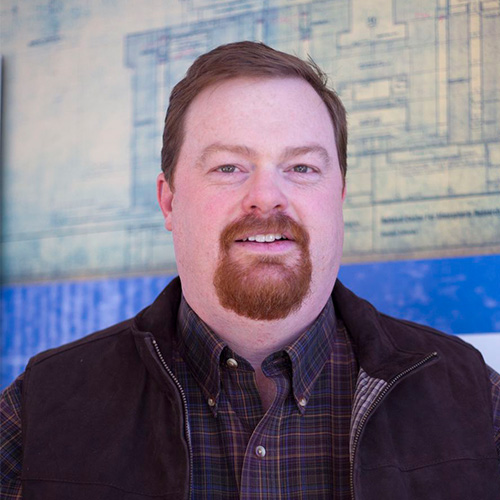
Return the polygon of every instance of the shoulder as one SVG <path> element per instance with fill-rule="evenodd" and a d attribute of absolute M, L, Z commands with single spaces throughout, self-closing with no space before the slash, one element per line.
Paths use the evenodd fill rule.
<path fill-rule="evenodd" d="M 28 364 L 27 370 L 46 364 L 57 362 L 66 359 L 71 359 L 91 353 L 95 354 L 96 359 L 100 359 L 112 353 L 129 348 L 135 349 L 135 336 L 147 335 L 152 332 L 161 336 L 164 331 L 171 331 L 175 329 L 177 311 L 181 295 L 180 279 L 176 278 L 171 281 L 151 305 L 147 306 L 135 316 L 119 323 L 93 333 L 74 341 L 55 348 L 44 351 L 31 358 Z"/>
<path fill-rule="evenodd" d="M 445 359 L 462 364 L 470 359 L 482 362 L 482 356 L 475 348 L 455 335 L 451 335 L 427 326 L 387 315 L 379 311 L 369 302 L 361 298 L 345 287 L 337 280 L 334 290 L 333 296 L 336 309 L 340 314 L 349 331 L 359 345 L 367 345 L 370 351 L 383 344 L 383 351 L 385 355 L 400 353 L 428 353 L 434 351 L 447 355 Z"/>
<path fill-rule="evenodd" d="M 443 378 L 449 385 L 453 379 L 455 386 L 462 386 L 465 391 L 465 386 L 473 386 L 477 388 L 482 387 L 485 400 L 489 399 L 491 392 L 489 388 L 491 382 L 487 366 L 480 351 L 456 335 L 451 335 L 427 326 L 391 317 L 380 313 L 380 321 L 389 339 L 400 351 L 411 352 L 436 352 L 440 362 L 435 364 L 434 368 L 430 373 L 435 377 Z"/>
<path fill-rule="evenodd" d="M 404 343 L 406 348 L 413 349 L 420 349 L 433 346 L 438 350 L 442 348 L 460 353 L 465 352 L 482 359 L 481 355 L 477 349 L 456 335 L 449 334 L 425 325 L 402 319 L 397 318 L 378 312 L 380 322 L 393 340 L 399 343 Z"/>
<path fill-rule="evenodd" d="M 73 342 L 40 353 L 31 358 L 26 368 L 23 384 L 23 412 L 28 402 L 41 398 L 54 398 L 55 392 L 70 398 L 72 393 L 77 389 L 84 397 L 91 397 L 105 381 L 120 377 L 124 379 L 140 372 L 141 366 L 132 329 L 132 320 L 128 320 L 102 330 L 98 331 Z"/>
<path fill-rule="evenodd" d="M 52 361 L 66 357 L 78 356 L 87 352 L 97 351 L 108 348 L 112 345 L 118 342 L 123 342 L 127 337 L 131 337 L 132 327 L 132 318 L 93 333 L 72 342 L 39 353 L 30 359 L 27 369 Z"/>

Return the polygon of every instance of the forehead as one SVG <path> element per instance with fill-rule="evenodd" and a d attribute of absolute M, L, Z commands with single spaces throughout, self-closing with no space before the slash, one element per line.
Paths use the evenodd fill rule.
<path fill-rule="evenodd" d="M 219 140 L 250 140 L 258 135 L 261 140 L 266 133 L 270 137 L 286 139 L 294 143 L 301 140 L 314 139 L 334 143 L 333 125 L 325 104 L 310 84 L 300 78 L 235 78 L 214 84 L 201 91 L 191 104 L 186 115 L 184 131 L 186 141 L 204 136 Z"/>

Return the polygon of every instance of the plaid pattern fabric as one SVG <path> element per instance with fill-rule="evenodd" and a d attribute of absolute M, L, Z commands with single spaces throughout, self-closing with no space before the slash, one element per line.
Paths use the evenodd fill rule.
<path fill-rule="evenodd" d="M 20 413 L 21 405 L 22 383 L 23 375 L 20 375 L 0 396 L 0 496 L 2 500 L 22 500 L 22 490 L 20 477 L 22 465 L 22 450 L 21 417 Z"/>
<path fill-rule="evenodd" d="M 310 374 L 316 369 L 309 370 L 310 365 L 304 366 L 305 371 L 295 374 L 292 367 L 293 396 L 285 398 L 286 411 L 281 411 L 277 417 L 273 408 L 273 421 L 269 418 L 253 426 L 262 411 L 255 392 L 244 399 L 254 401 L 254 410 L 250 409 L 247 417 L 243 414 L 241 427 L 248 421 L 250 427 L 229 439 L 218 428 L 224 428 L 220 415 L 226 420 L 240 418 L 224 399 L 219 397 L 221 384 L 228 379 L 228 374 L 233 374 L 233 387 L 249 385 L 246 375 L 234 377 L 236 371 L 228 372 L 223 363 L 222 370 L 212 368 L 209 362 L 206 366 L 216 374 L 206 378 L 218 380 L 216 384 L 202 384 L 203 387 L 216 387 L 216 407 L 207 406 L 207 395 L 210 391 L 202 390 L 179 354 L 176 359 L 178 374 L 182 373 L 184 385 L 190 402 L 198 399 L 198 403 L 191 404 L 191 425 L 200 425 L 197 421 L 202 421 L 201 427 L 193 429 L 195 452 L 195 481 L 193 498 L 237 498 L 237 491 L 241 483 L 246 482 L 247 486 L 273 498 L 278 498 L 270 489 L 288 488 L 290 494 L 287 498 L 320 498 L 326 494 L 316 494 L 317 486 L 325 473 L 316 460 L 309 458 L 304 462 L 314 479 L 306 480 L 298 473 L 296 464 L 302 458 L 302 450 L 316 446 L 324 448 L 322 440 L 325 436 L 326 428 L 324 422 L 317 428 L 309 428 L 309 432 L 289 433 L 283 438 L 283 421 L 297 419 L 298 413 L 310 416 L 316 398 L 327 392 L 342 393 L 342 384 L 330 384 L 330 380 L 325 380 L 324 373 L 333 372 L 334 366 L 327 366 L 332 363 L 336 349 L 334 348 L 314 386 L 313 396 L 305 408 L 291 404 L 291 398 L 300 393 L 301 387 L 306 391 L 307 381 L 311 382 Z M 22 500 L 22 491 L 20 477 L 22 465 L 22 444 L 20 412 L 23 376 L 22 375 L 0 394 L 0 490 L 2 500 Z M 500 375 L 489 368 L 492 391 L 494 437 L 500 458 Z M 246 462 L 242 460 L 240 443 L 245 442 L 245 433 L 261 436 L 263 440 L 254 439 L 253 443 L 262 442 L 268 452 L 263 459 L 252 464 L 251 447 L 247 453 L 250 458 Z M 260 477 L 259 468 L 266 468 L 273 453 L 287 447 L 296 451 L 280 458 L 287 464 L 271 464 L 273 483 L 269 489 L 269 484 Z M 266 362 L 270 370 L 277 369 L 280 373 L 282 364 L 290 368 L 292 358 L 287 359 L 285 354 L 279 353 Z M 223 360 L 232 354 L 212 336 L 206 341 L 213 341 L 214 353 L 220 348 L 219 354 L 215 354 L 216 359 Z M 338 324 L 334 345 L 344 342 L 348 353 L 350 349 L 344 328 Z M 343 454 L 343 448 L 337 446 L 332 453 L 337 461 L 344 462 L 349 461 Z M 279 387 L 275 404 L 282 401 L 287 388 L 286 383 Z M 342 466 L 335 470 L 332 482 L 341 485 Z M 202 449 L 212 449 L 209 459 L 199 455 Z M 283 439 L 277 439 L 267 433 L 277 429 Z M 361 370 L 358 382 L 358 390 L 362 389 L 364 377 Z M 234 472 L 246 468 L 247 475 L 238 477 Z M 199 363 L 204 363 L 211 358 L 200 353 Z M 299 355 L 298 346 L 292 346 L 287 351 Z M 211 462 L 211 469 L 204 469 L 202 464 Z M 183 333 L 190 342 L 191 330 Z M 363 390 L 366 395 L 372 393 L 367 385 Z M 315 416 L 323 419 L 324 415 L 316 410 Z M 218 379 L 219 371 L 226 374 Z M 357 398 L 361 405 L 364 398 Z M 235 464 L 242 462 L 241 469 Z M 294 476 L 288 478 L 286 471 Z M 265 471 L 266 478 L 272 477 Z M 299 380 L 306 381 L 304 386 Z M 236 402 L 234 407 L 241 408 Z M 206 416 L 211 412 L 212 418 Z"/>
<path fill-rule="evenodd" d="M 495 436 L 495 440 L 500 462 L 500 374 L 489 368 L 490 379 L 492 383 L 492 394 L 493 416 L 494 428 Z"/>
<path fill-rule="evenodd" d="M 353 450 L 353 441 L 363 416 L 378 394 L 387 386 L 387 382 L 381 379 L 372 378 L 367 375 L 365 371 L 361 368 L 359 371 L 356 390 L 353 405 L 353 415 L 354 417 L 351 422 L 350 439 L 350 454 Z"/>
<path fill-rule="evenodd" d="M 268 411 L 263 411 L 253 369 L 247 361 L 236 354 L 213 333 L 183 301 L 181 305 L 178 325 L 179 343 L 172 367 L 187 395 L 193 448 L 194 470 L 192 499 L 201 500 L 210 498 L 227 499 L 330 499 L 345 500 L 350 498 L 349 471 L 349 435 L 352 403 L 358 368 L 345 327 L 336 323 L 333 304 L 330 300 L 310 329 L 289 347 L 268 357 L 262 365 L 263 373 L 275 381 L 277 390 L 275 399 Z"/>

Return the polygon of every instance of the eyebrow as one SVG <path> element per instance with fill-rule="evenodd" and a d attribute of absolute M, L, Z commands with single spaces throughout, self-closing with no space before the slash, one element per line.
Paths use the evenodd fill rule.
<path fill-rule="evenodd" d="M 221 152 L 228 152 L 233 153 L 247 157 L 254 158 L 257 156 L 257 152 L 249 147 L 242 145 L 230 145 L 217 142 L 212 144 L 211 144 L 204 149 L 197 162 L 198 165 L 202 165 L 210 155 Z"/>
<path fill-rule="evenodd" d="M 304 146 L 286 148 L 282 157 L 282 161 L 286 161 L 294 158 L 298 156 L 314 153 L 319 155 L 327 166 L 331 164 L 331 159 L 326 149 L 318 144 L 313 144 Z"/>
<path fill-rule="evenodd" d="M 237 154 L 251 158 L 256 158 L 258 155 L 257 151 L 244 145 L 233 145 L 216 142 L 204 148 L 197 163 L 200 165 L 204 163 L 207 158 L 212 154 L 220 152 L 228 152 Z M 311 144 L 297 147 L 286 147 L 281 157 L 281 162 L 285 162 L 299 156 L 313 153 L 314 154 L 318 154 L 326 165 L 331 165 L 331 159 L 326 149 L 318 144 Z"/>

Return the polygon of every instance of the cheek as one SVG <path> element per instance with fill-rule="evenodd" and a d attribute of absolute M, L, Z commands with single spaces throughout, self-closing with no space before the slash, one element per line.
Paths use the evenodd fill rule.
<path fill-rule="evenodd" d="M 172 220 L 172 232 L 177 256 L 189 255 L 191 260 L 203 260 L 207 258 L 213 259 L 217 257 L 219 249 L 219 238 L 225 224 L 221 216 L 225 210 L 213 199 L 202 196 L 198 190 L 198 193 L 193 192 L 177 199 L 173 205 Z"/>
<path fill-rule="evenodd" d="M 320 268 L 327 267 L 336 263 L 342 253 L 343 235 L 343 216 L 341 203 L 336 203 L 329 200 L 322 204 L 311 204 L 313 208 L 310 228 L 311 246 L 311 252 L 314 266 L 315 261 Z"/>

